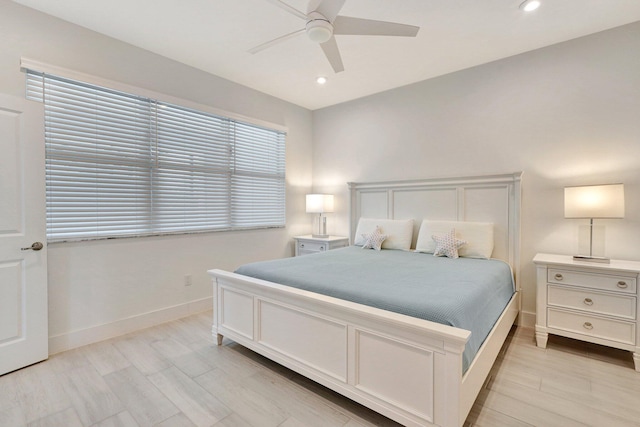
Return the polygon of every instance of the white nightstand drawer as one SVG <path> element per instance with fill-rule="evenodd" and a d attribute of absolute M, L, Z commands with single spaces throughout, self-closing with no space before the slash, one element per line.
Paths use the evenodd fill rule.
<path fill-rule="evenodd" d="M 636 318 L 636 297 L 619 294 L 607 294 L 553 285 L 548 285 L 548 304 L 553 306 L 569 308 L 594 313 L 616 316 L 632 320 Z"/>
<path fill-rule="evenodd" d="M 298 248 L 299 252 L 305 252 L 309 253 L 316 252 L 321 252 L 327 250 L 327 243 L 323 242 L 307 241 L 298 241 Z"/>
<path fill-rule="evenodd" d="M 635 322 L 628 322 L 602 318 L 584 314 L 568 312 L 549 308 L 547 314 L 547 323 L 549 328 L 554 328 L 575 333 L 628 344 L 635 345 Z"/>
<path fill-rule="evenodd" d="M 632 294 L 636 293 L 636 277 L 597 274 L 552 268 L 548 268 L 548 282 L 573 285 L 604 290 L 623 292 Z"/>
<path fill-rule="evenodd" d="M 294 237 L 295 243 L 295 255 L 297 256 L 323 252 L 339 248 L 345 247 L 349 245 L 349 240 L 347 237 L 339 236 L 315 237 L 312 235 L 306 235 L 304 236 L 298 236 Z"/>

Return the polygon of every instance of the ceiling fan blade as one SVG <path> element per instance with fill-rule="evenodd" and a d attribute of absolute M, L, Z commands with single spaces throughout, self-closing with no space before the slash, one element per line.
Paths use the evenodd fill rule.
<path fill-rule="evenodd" d="M 333 23 L 335 35 L 368 35 L 391 36 L 416 37 L 420 27 L 410 25 L 381 21 L 364 19 L 342 16 L 338 16 Z"/>
<path fill-rule="evenodd" d="M 285 35 L 284 35 L 248 50 L 249 53 L 254 54 L 266 49 L 274 45 L 301 34 L 305 34 L 305 29 L 301 29 Z"/>
<path fill-rule="evenodd" d="M 308 7 L 308 13 L 317 12 L 321 14 L 331 22 L 333 22 L 344 5 L 346 0 L 310 0 Z"/>
<path fill-rule="evenodd" d="M 332 67 L 335 73 L 338 73 L 344 71 L 344 68 L 340 54 L 335 37 L 332 36 L 327 42 L 319 44 L 321 47 Z"/>
<path fill-rule="evenodd" d="M 307 16 L 305 13 L 298 10 L 284 2 L 280 0 L 265 0 L 268 2 L 294 15 L 302 19 L 307 20 Z"/>

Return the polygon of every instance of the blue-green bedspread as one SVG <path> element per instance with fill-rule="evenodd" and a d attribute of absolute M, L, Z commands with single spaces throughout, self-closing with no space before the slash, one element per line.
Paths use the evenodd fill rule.
<path fill-rule="evenodd" d="M 246 264 L 237 269 L 236 273 L 314 292 L 471 331 L 471 337 L 467 343 L 463 357 L 463 371 L 465 372 L 514 292 L 513 277 L 509 265 L 502 261 L 465 258 L 453 259 L 433 256 L 429 254 L 395 250 L 365 250 L 359 247 L 353 246 L 310 255 Z"/>

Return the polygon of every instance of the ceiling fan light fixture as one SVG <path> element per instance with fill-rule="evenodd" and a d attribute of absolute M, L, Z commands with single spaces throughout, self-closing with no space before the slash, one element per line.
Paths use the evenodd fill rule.
<path fill-rule="evenodd" d="M 541 3 L 541 1 L 537 0 L 526 0 L 522 3 L 521 3 L 519 7 L 526 12 L 530 12 L 535 10 L 540 7 Z"/>
<path fill-rule="evenodd" d="M 319 43 L 325 43 L 332 37 L 333 33 L 333 26 L 325 17 L 320 14 L 316 12 L 312 12 L 309 16 L 309 20 L 306 25 L 306 32 L 309 39 L 314 42 Z"/>

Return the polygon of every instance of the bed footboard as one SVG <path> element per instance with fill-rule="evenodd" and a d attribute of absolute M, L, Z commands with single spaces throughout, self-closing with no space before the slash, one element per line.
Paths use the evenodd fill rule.
<path fill-rule="evenodd" d="M 460 406 L 462 391 L 462 352 L 470 335 L 468 331 L 423 320 L 219 270 L 210 270 L 213 281 L 214 309 L 213 332 L 219 343 L 224 336 L 380 413 L 407 426 L 460 426 L 464 421 Z"/>

